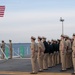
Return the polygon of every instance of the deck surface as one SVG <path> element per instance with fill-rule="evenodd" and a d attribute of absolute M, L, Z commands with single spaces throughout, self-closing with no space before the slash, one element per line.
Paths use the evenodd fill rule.
<path fill-rule="evenodd" d="M 31 75 L 30 72 L 32 71 L 31 68 L 31 63 L 30 59 L 10 59 L 8 60 L 0 60 L 0 75 Z M 57 66 L 50 68 L 47 70 L 45 71 L 44 69 L 44 72 L 36 74 L 39 75 L 73 75 L 71 73 L 73 72 L 73 68 L 69 70 L 68 70 L 64 73 L 65 72 L 60 72 L 61 66 L 62 65 L 57 65 Z"/>
<path fill-rule="evenodd" d="M 33 75 L 28 72 L 16 72 L 10 71 L 12 72 L 8 71 L 2 71 L 1 70 L 0 75 Z M 51 73 L 43 72 L 45 73 L 40 73 L 34 75 L 73 75 L 70 73 Z"/>

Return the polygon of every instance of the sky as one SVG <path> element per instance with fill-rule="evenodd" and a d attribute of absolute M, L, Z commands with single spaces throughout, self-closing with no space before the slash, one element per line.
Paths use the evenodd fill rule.
<path fill-rule="evenodd" d="M 72 34 L 75 33 L 75 0 L 0 0 L 0 5 L 5 5 L 6 9 L 5 7 L 5 13 L 3 18 L 0 17 L 0 41 L 3 40 L 5 40 L 5 42 L 8 42 L 10 38 L 14 43 L 27 43 L 31 42 L 30 39 L 31 36 L 35 36 L 37 38 L 39 36 L 44 36 L 48 39 L 46 40 L 56 39 L 60 38 L 60 36 L 62 33 L 62 23 L 60 21 L 60 17 L 61 17 L 65 20 L 64 23 L 64 34 L 66 35 L 70 35 L 68 36 L 72 37 Z"/>

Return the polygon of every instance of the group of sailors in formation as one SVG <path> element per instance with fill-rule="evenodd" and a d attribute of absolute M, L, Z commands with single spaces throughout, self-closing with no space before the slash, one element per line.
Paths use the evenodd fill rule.
<path fill-rule="evenodd" d="M 61 35 L 61 39 L 60 40 L 56 40 L 46 41 L 46 37 L 42 37 L 38 36 L 37 41 L 38 39 L 38 44 L 35 42 L 36 38 L 32 36 L 31 39 L 31 48 L 30 46 L 31 50 L 31 58 L 32 70 L 31 74 L 37 74 L 39 72 L 43 72 L 44 70 L 48 70 L 48 68 L 51 68 L 59 64 L 61 64 L 61 70 L 59 71 L 63 72 L 67 70 L 72 68 L 73 66 L 74 70 L 73 74 L 75 74 L 75 34 L 73 34 L 73 39 L 69 38 L 69 36 L 65 35 Z M 2 59 L 4 59 L 5 55 L 4 57 L 5 49 L 5 43 L 2 39 L 1 50 L 2 48 Z M 9 40 L 9 49 L 10 53 L 9 51 L 10 57 L 11 60 L 12 58 L 12 40 Z"/>
<path fill-rule="evenodd" d="M 48 70 L 48 69 L 53 67 L 54 66 L 59 65 L 57 64 L 61 64 L 61 70 L 59 71 L 63 72 L 67 70 L 72 68 L 73 66 L 74 70 L 73 74 L 75 74 L 75 34 L 73 34 L 73 39 L 69 38 L 69 36 L 65 35 L 61 35 L 61 39 L 60 40 L 56 40 L 46 41 L 46 37 L 40 37 L 40 36 L 37 38 L 38 42 L 38 44 L 35 42 L 36 38 L 32 36 L 31 39 L 31 48 L 30 46 L 31 50 L 31 58 L 32 70 L 31 74 L 37 74 L 39 72 L 43 72 L 44 70 Z"/>

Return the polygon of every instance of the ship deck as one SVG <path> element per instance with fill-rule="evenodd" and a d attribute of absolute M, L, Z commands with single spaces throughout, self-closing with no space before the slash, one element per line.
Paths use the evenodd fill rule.
<path fill-rule="evenodd" d="M 30 75 L 31 70 L 32 72 L 31 67 L 31 63 L 30 59 L 26 58 L 22 59 L 18 58 L 20 59 L 14 59 L 4 60 L 0 60 L 0 75 Z M 68 70 L 65 72 L 60 72 L 61 66 L 62 65 L 57 65 L 57 66 L 50 68 L 47 70 L 41 73 L 36 74 L 39 75 L 47 75 L 45 74 L 50 75 L 71 75 L 72 71 L 73 73 L 73 68 Z"/>

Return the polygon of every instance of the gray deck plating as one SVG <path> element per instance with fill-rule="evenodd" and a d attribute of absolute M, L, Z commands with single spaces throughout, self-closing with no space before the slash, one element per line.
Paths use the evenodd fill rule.
<path fill-rule="evenodd" d="M 26 72 L 31 72 L 32 71 L 31 68 L 31 63 L 30 59 L 11 59 L 7 60 L 0 60 L 0 71 L 13 71 Z M 43 71 L 46 72 L 60 72 L 61 66 L 62 65 L 57 65 L 57 66 L 47 69 L 49 70 Z M 73 72 L 73 68 L 71 69 L 66 71 L 66 72 L 71 73 Z"/>

